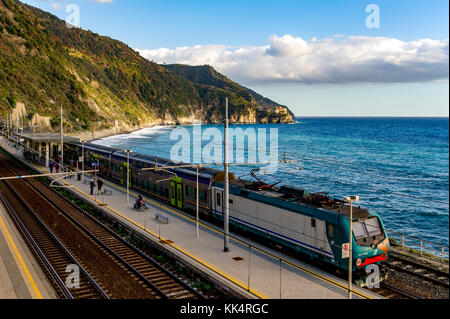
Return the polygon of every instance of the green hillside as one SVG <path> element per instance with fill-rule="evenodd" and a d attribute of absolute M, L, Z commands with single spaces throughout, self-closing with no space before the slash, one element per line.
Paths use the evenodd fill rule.
<path fill-rule="evenodd" d="M 0 0 L 0 117 L 23 103 L 29 120 L 37 115 L 48 118 L 51 125 L 56 127 L 59 122 L 59 107 L 64 107 L 66 130 L 75 131 L 108 128 L 118 123 L 122 126 L 136 127 L 165 122 L 182 123 L 198 119 L 209 122 L 217 122 L 222 119 L 224 99 L 227 95 L 230 100 L 230 118 L 236 122 L 255 122 L 265 118 L 273 122 L 283 122 L 287 121 L 284 115 L 279 115 L 268 109 L 262 110 L 261 105 L 235 83 L 230 81 L 228 86 L 221 86 L 216 83 L 204 84 L 198 81 L 194 82 L 144 58 L 122 42 L 77 28 L 67 28 L 65 22 L 52 15 L 14 0 Z"/>

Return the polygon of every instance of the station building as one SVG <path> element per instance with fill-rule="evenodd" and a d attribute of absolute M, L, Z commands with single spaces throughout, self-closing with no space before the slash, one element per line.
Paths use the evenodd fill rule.
<path fill-rule="evenodd" d="M 30 149 L 34 150 L 31 155 L 32 161 L 36 162 L 43 166 L 48 167 L 49 165 L 50 159 L 55 159 L 61 152 L 61 135 L 56 133 L 18 133 L 14 135 L 16 137 L 17 141 L 28 147 Z M 70 142 L 80 142 L 79 138 L 63 135 L 63 143 Z"/>

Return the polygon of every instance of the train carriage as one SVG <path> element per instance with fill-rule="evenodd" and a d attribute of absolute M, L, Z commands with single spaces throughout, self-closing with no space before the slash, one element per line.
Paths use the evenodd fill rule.
<path fill-rule="evenodd" d="M 342 257 L 342 245 L 349 242 L 349 207 L 345 202 L 330 198 L 324 194 L 310 194 L 302 189 L 286 186 L 262 190 L 257 188 L 253 189 L 238 181 L 234 181 L 230 187 L 229 208 L 230 223 L 243 230 L 254 233 L 265 239 L 270 243 L 275 243 L 292 248 L 299 253 L 308 255 L 311 259 L 323 261 L 342 269 L 348 269 L 348 259 Z M 354 271 L 365 272 L 365 266 L 378 263 L 388 258 L 389 242 L 380 217 L 375 212 L 356 206 L 353 210 L 353 258 L 352 265 Z M 212 215 L 218 219 L 223 219 L 223 183 L 215 183 L 212 188 L 214 202 L 212 206 Z"/>
<path fill-rule="evenodd" d="M 254 182 L 238 180 L 230 173 L 230 223 L 237 231 L 253 233 L 270 245 L 283 246 L 308 256 L 313 260 L 322 262 L 344 270 L 348 269 L 348 259 L 343 258 L 343 245 L 349 241 L 349 206 L 341 200 L 333 199 L 322 193 L 309 194 L 306 190 L 288 186 L 277 187 Z M 140 192 L 181 210 L 191 213 L 195 212 L 196 204 L 197 173 L 195 168 L 172 168 L 177 165 L 166 159 L 131 152 L 129 157 L 130 169 L 129 186 Z M 376 213 L 360 207 L 353 207 L 353 258 L 352 265 L 354 271 L 364 272 L 366 265 L 379 263 L 388 258 L 389 242 L 381 219 Z M 208 168 L 201 168 L 198 175 L 199 189 L 199 210 L 202 215 L 222 222 L 224 206 L 223 187 L 224 172 Z M 127 155 L 125 151 L 89 143 L 85 143 L 85 165 L 89 165 L 94 161 L 100 161 L 100 174 L 122 185 L 126 185 Z M 81 154 L 82 143 L 70 143 L 70 147 Z M 155 167 L 172 167 L 162 170 L 146 170 Z"/>

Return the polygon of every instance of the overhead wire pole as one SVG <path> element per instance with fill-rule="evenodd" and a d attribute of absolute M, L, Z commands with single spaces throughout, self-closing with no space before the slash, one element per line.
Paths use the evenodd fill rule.
<path fill-rule="evenodd" d="M 196 169 L 196 236 L 198 239 L 199 235 L 199 166 L 197 166 Z"/>
<path fill-rule="evenodd" d="M 352 252 L 353 232 L 352 226 L 353 222 L 352 205 L 353 201 L 357 201 L 359 200 L 359 196 L 348 196 L 344 198 L 344 200 L 350 203 L 349 225 L 349 253 L 348 274 L 348 298 L 352 300 L 352 281 L 353 261 L 352 263 L 353 256 Z"/>
<path fill-rule="evenodd" d="M 225 106 L 224 149 L 224 163 L 202 164 L 179 165 L 170 167 L 163 167 L 167 169 L 171 168 L 194 167 L 196 168 L 197 177 L 196 180 L 197 185 L 196 206 L 196 236 L 199 237 L 199 192 L 198 175 L 198 171 L 200 167 L 219 165 L 223 165 L 224 167 L 224 213 L 224 252 L 229 252 L 229 167 L 230 165 L 228 159 L 228 130 L 229 126 L 228 109 L 228 98 L 227 96 L 225 102 Z M 274 163 L 272 162 L 268 162 L 264 163 L 260 162 L 261 163 L 248 163 L 232 164 L 233 166 L 240 165 L 255 165 L 259 164 Z M 155 168 L 147 168 L 141 169 L 142 171 L 153 170 L 157 171 L 164 168 L 159 169 L 155 163 Z M 283 161 L 276 161 L 276 163 L 282 162 L 286 163 L 290 163 L 296 161 L 286 161 L 286 157 Z M 127 184 L 127 196 L 128 194 L 128 182 Z M 129 166 L 128 162 L 126 166 Z"/>
<path fill-rule="evenodd" d="M 220 165 L 222 166 L 226 163 L 195 164 L 179 165 L 171 166 L 164 166 L 158 167 L 156 162 L 155 167 L 143 168 L 142 167 L 141 171 L 160 171 L 162 170 L 174 174 L 168 170 L 170 169 L 185 168 L 196 168 L 197 178 L 197 193 L 196 214 L 196 236 L 199 237 L 199 192 L 198 171 L 200 168 Z M 284 160 L 280 161 L 254 162 L 256 163 L 239 163 L 229 164 L 229 166 L 235 166 L 258 165 L 278 163 L 283 163 L 290 164 L 288 163 L 298 162 L 298 160 L 286 160 L 284 157 Z"/>
<path fill-rule="evenodd" d="M 127 156 L 127 177 L 126 181 L 127 185 L 127 201 L 129 204 L 129 185 L 130 187 L 129 180 L 130 175 L 129 166 L 130 166 L 129 162 L 129 158 L 131 150 L 126 150 Z"/>
<path fill-rule="evenodd" d="M 61 164 L 61 170 L 64 170 L 64 144 L 63 127 L 63 109 L 61 106 L 60 110 L 60 114 L 61 136 L 61 161 L 60 166 Z"/>
<path fill-rule="evenodd" d="M 85 160 L 84 149 L 84 144 L 87 142 L 83 140 L 82 142 L 81 140 L 82 146 L 82 171 L 84 171 L 84 164 Z M 82 176 L 82 180 L 84 184 L 84 180 L 85 176 L 83 172 Z"/>
<path fill-rule="evenodd" d="M 229 252 L 229 178 L 228 174 L 229 170 L 228 155 L 228 128 L 229 124 L 228 113 L 228 97 L 226 97 L 225 110 L 224 144 L 224 174 L 225 172 L 224 181 L 224 222 L 224 252 Z"/>

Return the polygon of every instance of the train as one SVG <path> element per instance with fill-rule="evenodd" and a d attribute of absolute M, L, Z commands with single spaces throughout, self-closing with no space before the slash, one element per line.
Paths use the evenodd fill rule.
<path fill-rule="evenodd" d="M 276 184 L 267 184 L 252 173 L 256 180 L 245 180 L 229 173 L 229 213 L 230 229 L 239 234 L 250 234 L 269 246 L 287 249 L 321 264 L 325 264 L 343 272 L 349 269 L 348 251 L 350 232 L 350 206 L 343 200 L 332 198 L 327 193 L 311 193 L 302 188 Z M 138 153 L 127 154 L 124 150 L 88 143 L 71 142 L 64 145 L 64 160 L 69 161 L 84 161 L 85 168 L 97 165 L 101 176 L 123 186 L 128 182 L 130 188 L 182 211 L 193 214 L 196 208 L 197 170 L 182 163 L 176 164 L 167 159 Z M 363 275 L 368 265 L 377 265 L 388 260 L 390 245 L 382 220 L 376 212 L 353 204 L 352 237 L 352 271 Z M 202 219 L 211 220 L 223 225 L 224 209 L 224 172 L 213 168 L 201 167 L 198 171 L 199 212 Z"/>

